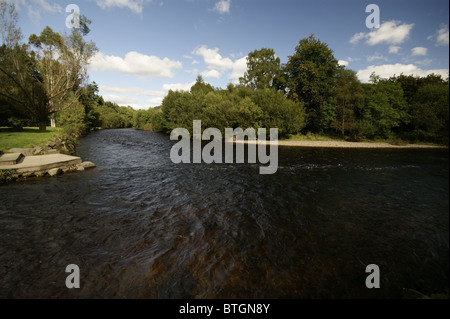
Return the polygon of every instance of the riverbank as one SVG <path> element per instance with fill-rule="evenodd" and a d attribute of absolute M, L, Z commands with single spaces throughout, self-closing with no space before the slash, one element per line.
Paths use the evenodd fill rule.
<path fill-rule="evenodd" d="M 328 141 L 309 141 L 305 140 L 301 141 L 291 140 L 281 140 L 277 142 L 279 146 L 306 147 L 331 148 L 382 148 L 405 149 L 448 149 L 448 146 L 429 145 L 423 144 L 417 144 L 395 145 L 387 143 L 381 142 L 359 142 L 337 141 L 330 140 Z"/>
<path fill-rule="evenodd" d="M 21 132 L 13 132 L 5 130 L 0 133 L 0 183 L 15 181 L 19 181 L 37 177 L 54 176 L 70 172 L 82 171 L 96 166 L 91 162 L 83 162 L 80 157 L 74 156 L 76 140 L 67 136 L 63 135 L 60 129 L 53 128 L 49 128 L 48 132 L 39 132 L 38 128 L 26 128 Z"/>

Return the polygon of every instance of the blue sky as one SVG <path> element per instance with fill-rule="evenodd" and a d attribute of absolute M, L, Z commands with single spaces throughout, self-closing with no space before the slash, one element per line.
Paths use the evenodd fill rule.
<path fill-rule="evenodd" d="M 327 43 L 340 63 L 357 72 L 361 81 L 366 82 L 373 71 L 383 77 L 401 73 L 424 76 L 431 73 L 438 73 L 448 78 L 449 60 L 449 9 L 447 0 L 408 1 L 312 0 L 305 1 L 293 0 L 76 0 L 62 1 L 46 0 L 9 0 L 15 3 L 19 13 L 19 25 L 26 41 L 31 33 L 40 33 L 47 24 L 59 33 L 70 32 L 66 25 L 66 7 L 70 4 L 77 4 L 81 13 L 92 20 L 91 31 L 87 38 L 96 42 L 99 52 L 91 61 L 89 68 L 90 80 L 97 83 L 104 98 L 122 105 L 129 105 L 139 110 L 159 105 L 169 89 L 190 89 L 198 74 L 215 87 L 225 88 L 229 82 L 236 83 L 246 70 L 246 57 L 249 52 L 263 48 L 272 48 L 284 64 L 293 53 L 300 39 L 307 37 L 312 33 L 323 42 Z M 380 27 L 376 29 L 367 29 L 365 7 L 372 3 L 378 5 L 380 12 Z"/>

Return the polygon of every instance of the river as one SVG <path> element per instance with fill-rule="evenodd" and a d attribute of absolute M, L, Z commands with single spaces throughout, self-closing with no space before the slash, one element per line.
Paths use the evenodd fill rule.
<path fill-rule="evenodd" d="M 279 167 L 275 175 L 259 175 L 259 164 L 173 164 L 169 156 L 173 143 L 167 136 L 152 132 L 123 129 L 94 132 L 81 139 L 76 154 L 96 164 L 96 169 L 49 178 L 0 185 L 0 298 L 329 298 L 401 298 L 403 289 L 414 289 L 426 294 L 448 292 L 449 274 L 449 150 L 321 149 L 279 146 Z M 68 289 L 65 284 L 68 264 L 77 264 L 80 270 L 80 289 Z M 370 264 L 378 265 L 380 272 L 380 288 L 367 289 L 366 266 Z"/>

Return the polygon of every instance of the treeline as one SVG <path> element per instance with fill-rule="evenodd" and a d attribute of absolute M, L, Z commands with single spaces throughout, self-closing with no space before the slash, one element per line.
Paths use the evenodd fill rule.
<path fill-rule="evenodd" d="M 256 90 L 243 86 L 235 87 L 231 84 L 225 89 L 215 89 L 209 84 L 205 83 L 200 75 L 189 92 L 170 91 L 164 99 L 160 110 L 151 117 L 152 128 L 157 131 L 169 133 L 175 128 L 183 127 L 192 132 L 193 120 L 201 120 L 203 128 L 212 127 L 220 129 L 224 135 L 224 128 L 235 128 L 239 127 L 245 129 L 250 127 L 255 128 L 278 128 L 279 136 L 286 136 L 290 134 L 297 134 L 305 126 L 305 109 L 302 103 L 289 100 L 280 92 L 268 89 Z"/>
<path fill-rule="evenodd" d="M 256 50 L 248 54 L 247 64 L 248 70 L 240 80 L 240 84 L 236 86 L 231 84 L 225 89 L 214 89 L 199 76 L 196 83 L 189 92 L 177 91 L 170 91 L 163 101 L 160 109 L 143 111 L 136 127 L 145 127 L 167 133 L 177 127 L 192 129 L 192 120 L 202 120 L 202 127 L 215 127 L 222 130 L 227 127 L 256 128 L 278 128 L 281 138 L 291 134 L 306 133 L 338 135 L 347 140 L 356 141 L 379 139 L 403 140 L 410 142 L 428 142 L 448 144 L 449 128 L 449 80 L 433 74 L 423 77 L 399 75 L 385 80 L 373 73 L 369 83 L 361 83 L 355 72 L 340 65 L 327 45 L 312 35 L 300 41 L 293 55 L 288 57 L 288 62 L 282 66 L 273 49 Z"/>

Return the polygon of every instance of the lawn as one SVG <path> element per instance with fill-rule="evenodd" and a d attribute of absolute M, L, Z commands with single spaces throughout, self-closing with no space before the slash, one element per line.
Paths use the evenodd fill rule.
<path fill-rule="evenodd" d="M 54 140 L 56 137 L 61 136 L 62 130 L 61 128 L 57 128 L 47 127 L 47 132 L 39 132 L 39 128 L 35 127 L 25 127 L 22 132 L 16 132 L 0 131 L 0 151 L 3 151 L 5 153 L 12 148 L 29 148 L 33 147 L 37 145 L 44 144 L 48 141 Z"/>

